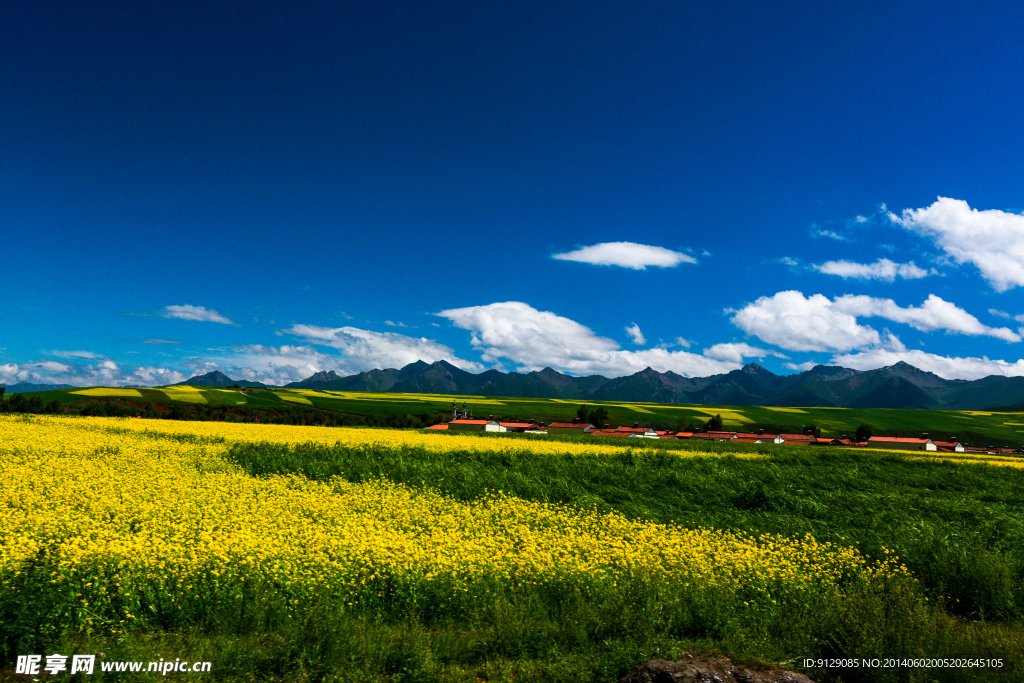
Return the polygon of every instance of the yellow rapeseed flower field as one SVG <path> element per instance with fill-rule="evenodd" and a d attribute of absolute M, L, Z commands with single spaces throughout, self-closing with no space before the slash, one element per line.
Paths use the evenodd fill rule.
<path fill-rule="evenodd" d="M 908 577 L 897 560 L 871 564 L 854 549 L 817 543 L 813 538 L 753 537 L 710 529 L 688 529 L 494 495 L 472 502 L 455 501 L 429 489 L 416 490 L 389 483 L 314 482 L 297 476 L 250 477 L 224 457 L 231 443 L 243 441 L 346 443 L 494 449 L 528 447 L 539 453 L 622 451 L 621 445 L 511 442 L 394 431 L 43 416 L 0 416 L 0 598 L 31 584 L 46 599 L 70 604 L 63 623 L 68 630 L 119 630 L 136 621 L 164 624 L 201 623 L 214 608 L 242 616 L 255 609 L 277 609 L 282 619 L 318 601 L 379 614 L 401 609 L 444 613 L 549 590 L 629 598 L 640 586 L 656 595 L 660 609 L 671 610 L 714 595 L 718 604 L 757 604 L 768 611 L 788 602 L 807 605 L 840 599 L 845 587 Z"/>

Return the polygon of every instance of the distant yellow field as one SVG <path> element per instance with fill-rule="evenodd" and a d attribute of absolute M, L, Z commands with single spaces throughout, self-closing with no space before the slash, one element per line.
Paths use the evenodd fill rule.
<path fill-rule="evenodd" d="M 208 403 L 207 399 L 199 390 L 189 386 L 181 386 L 179 387 L 164 387 L 160 389 L 172 400 L 191 403 Z"/>
<path fill-rule="evenodd" d="M 709 418 L 715 415 L 720 415 L 724 423 L 729 424 L 744 424 L 753 422 L 754 421 L 738 411 L 732 410 L 714 408 L 708 409 L 697 408 L 688 406 L 686 410 L 701 413 L 708 416 Z"/>
<path fill-rule="evenodd" d="M 96 397 L 114 397 L 137 398 L 141 398 L 141 394 L 137 389 L 125 388 L 118 388 L 99 387 L 87 389 L 77 390 L 69 393 L 87 396 Z"/>
<path fill-rule="evenodd" d="M 277 393 L 277 397 L 283 400 L 295 403 L 308 405 L 312 405 L 312 402 L 307 398 L 303 396 L 288 393 L 280 392 L 282 393 Z"/>

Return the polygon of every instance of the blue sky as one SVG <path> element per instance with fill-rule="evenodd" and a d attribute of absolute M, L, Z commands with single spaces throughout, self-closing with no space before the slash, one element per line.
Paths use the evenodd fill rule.
<path fill-rule="evenodd" d="M 332 368 L 341 374 L 443 358 L 472 371 L 553 368 L 576 374 L 624 375 L 648 366 L 700 377 L 758 362 L 781 374 L 824 363 L 869 370 L 903 360 L 946 377 L 1024 374 L 1024 179 L 1023 4 L 1006 3 L 717 3 L 525 2 L 515 3 L 55 3 L 7 3 L 0 11 L 0 219 L 5 291 L 0 304 L 0 380 L 114 385 L 170 383 L 210 369 L 278 384 Z"/>

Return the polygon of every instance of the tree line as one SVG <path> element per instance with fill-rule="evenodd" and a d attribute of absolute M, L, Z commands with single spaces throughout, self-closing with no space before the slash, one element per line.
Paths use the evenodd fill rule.
<path fill-rule="evenodd" d="M 155 402 L 141 405 L 125 401 L 101 399 L 91 400 L 84 404 L 62 404 L 55 399 L 45 403 L 39 396 L 26 397 L 18 392 L 5 398 L 5 387 L 0 386 L 0 412 L 36 414 L 63 414 L 98 417 L 132 417 L 148 419 L 167 419 L 187 421 L 220 421 L 238 423 L 284 424 L 337 427 L 344 426 L 355 426 L 401 428 L 421 428 L 441 422 L 446 413 L 442 411 L 420 415 L 405 414 L 371 415 L 349 414 L 297 405 L 227 408 L 200 404 L 174 403 L 169 407 Z"/>

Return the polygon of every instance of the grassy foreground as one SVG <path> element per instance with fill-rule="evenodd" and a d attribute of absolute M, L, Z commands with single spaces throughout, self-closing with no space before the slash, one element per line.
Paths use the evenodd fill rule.
<path fill-rule="evenodd" d="M 184 657 L 215 662 L 212 673 L 194 680 L 611 681 L 651 656 L 669 658 L 685 648 L 710 649 L 751 661 L 777 662 L 806 657 L 995 657 L 1004 659 L 1003 669 L 858 670 L 842 672 L 842 680 L 1018 680 L 1024 675 L 1021 583 L 1020 469 L 946 464 L 881 454 L 786 449 L 644 450 L 583 444 L 352 430 L 152 422 L 141 420 L 0 417 L 0 627 L 1 667 L 10 667 L 17 653 L 104 653 L 117 660 Z"/>

